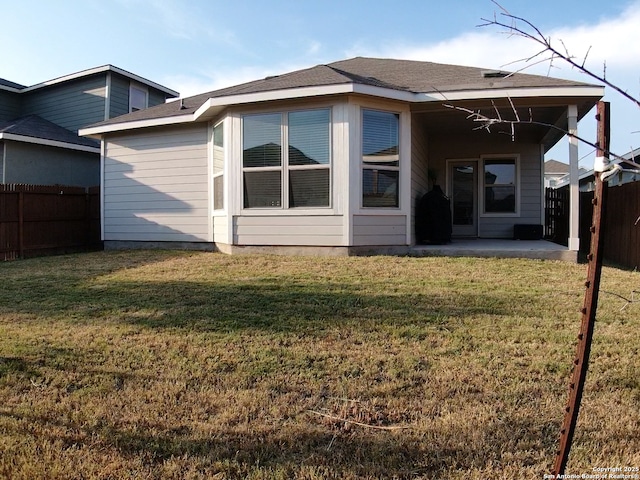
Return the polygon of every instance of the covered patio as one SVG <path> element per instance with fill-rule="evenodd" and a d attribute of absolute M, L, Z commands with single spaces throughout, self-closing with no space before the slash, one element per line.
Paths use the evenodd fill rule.
<path fill-rule="evenodd" d="M 417 256 L 436 256 L 502 258 L 520 258 L 554 260 L 559 260 L 573 262 L 577 262 L 577 251 L 571 250 L 567 247 L 544 240 L 521 240 L 499 239 L 459 238 L 454 238 L 450 243 L 439 245 L 416 245 L 411 248 L 410 254 Z"/>

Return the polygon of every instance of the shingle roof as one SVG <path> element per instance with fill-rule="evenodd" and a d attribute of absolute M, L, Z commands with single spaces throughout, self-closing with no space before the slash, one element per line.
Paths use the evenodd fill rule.
<path fill-rule="evenodd" d="M 516 73 L 505 78 L 502 72 L 479 68 L 418 61 L 358 57 L 339 61 L 262 79 L 186 98 L 179 102 L 171 102 L 142 110 L 92 125 L 93 127 L 134 121 L 147 120 L 192 114 L 209 99 L 228 96 L 257 93 L 297 88 L 349 84 L 355 84 L 379 87 L 412 93 L 443 93 L 464 90 L 480 90 L 546 87 L 585 86 L 589 84 L 543 76 Z"/>
<path fill-rule="evenodd" d="M 565 174 L 569 173 L 569 165 L 552 159 L 552 160 L 545 161 L 544 166 L 544 174 Z"/>
<path fill-rule="evenodd" d="M 99 142 L 88 138 L 81 137 L 71 131 L 59 126 L 36 115 L 30 115 L 6 122 L 0 122 L 0 133 L 4 133 L 54 141 L 78 145 L 90 147 L 99 147 Z"/>
<path fill-rule="evenodd" d="M 578 85 L 587 85 L 583 83 L 543 76 L 515 73 L 504 79 L 502 75 L 510 72 L 499 72 L 491 69 L 408 60 L 382 59 L 356 57 L 356 58 L 335 62 L 329 65 L 335 68 L 341 68 L 364 77 L 375 78 L 390 84 L 396 85 L 398 89 L 419 93 L 447 92 L 472 89 L 493 89 L 509 87 L 542 87 Z"/>

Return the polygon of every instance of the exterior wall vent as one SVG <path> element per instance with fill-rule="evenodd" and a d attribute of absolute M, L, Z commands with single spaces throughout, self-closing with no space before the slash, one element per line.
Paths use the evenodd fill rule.
<path fill-rule="evenodd" d="M 510 72 L 508 72 L 497 70 L 488 70 L 486 71 L 482 71 L 481 73 L 483 78 L 505 78 L 510 75 Z"/>

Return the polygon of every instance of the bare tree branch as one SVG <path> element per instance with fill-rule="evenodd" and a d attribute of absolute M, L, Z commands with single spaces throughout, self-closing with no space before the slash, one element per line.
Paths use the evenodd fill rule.
<path fill-rule="evenodd" d="M 334 421 L 347 423 L 367 428 L 380 430 L 393 431 L 393 430 L 410 429 L 413 427 L 409 426 L 382 426 L 369 424 L 356 421 L 312 410 L 307 410 L 308 413 L 320 416 Z"/>
<path fill-rule="evenodd" d="M 545 122 L 536 121 L 531 118 L 531 110 L 529 120 L 521 120 L 512 102 L 511 104 L 517 117 L 513 120 L 504 119 L 499 113 L 496 117 L 491 117 L 484 114 L 479 110 L 473 110 L 465 107 L 449 104 L 443 104 L 444 107 L 467 113 L 467 119 L 480 124 L 472 130 L 486 130 L 490 132 L 492 127 L 496 125 L 507 125 L 511 127 L 512 131 L 515 125 L 524 124 L 543 126 L 560 132 L 583 143 L 596 149 L 600 148 L 597 144 L 575 134 L 568 132 L 564 129 L 553 124 Z M 607 150 L 605 154 L 611 157 L 630 163 L 635 163 L 623 157 Z"/>
<path fill-rule="evenodd" d="M 552 44 L 551 38 L 544 35 L 541 30 L 530 21 L 512 14 L 508 11 L 496 0 L 490 0 L 501 10 L 499 14 L 494 12 L 493 19 L 480 19 L 484 22 L 477 27 L 497 26 L 506 29 L 502 33 L 510 36 L 518 36 L 534 42 L 540 46 L 540 50 L 529 56 L 503 65 L 508 66 L 520 63 L 525 63 L 523 67 L 509 74 L 505 78 L 522 72 L 536 65 L 549 62 L 548 74 L 554 66 L 554 61 L 559 59 L 563 61 L 601 83 L 611 88 L 640 108 L 640 99 L 634 97 L 626 91 L 606 79 L 606 63 L 604 64 L 602 76 L 595 74 L 586 67 L 586 62 L 592 47 L 590 46 L 582 59 L 582 63 L 577 63 L 562 39 L 558 40 L 565 52 L 556 49 Z M 560 132 L 598 150 L 598 145 L 553 124 L 535 121 L 531 109 L 529 109 L 529 120 L 522 120 L 510 97 L 508 97 L 515 118 L 511 120 L 504 119 L 494 101 L 490 102 L 495 112 L 495 117 L 490 117 L 479 110 L 474 110 L 451 104 L 445 104 L 446 107 L 458 110 L 467 113 L 467 118 L 479 124 L 474 130 L 486 130 L 490 132 L 492 127 L 502 124 L 509 128 L 511 137 L 515 141 L 515 124 L 526 124 L 543 126 Z M 628 159 L 607 150 L 604 154 L 635 167 L 640 167 L 633 159 Z"/>
<path fill-rule="evenodd" d="M 584 69 L 586 62 L 586 61 L 592 47 L 593 46 L 589 46 L 589 47 L 583 59 L 583 61 L 581 65 Z"/>
<path fill-rule="evenodd" d="M 509 23 L 499 19 L 495 14 L 493 20 L 482 18 L 483 24 L 477 25 L 480 27 L 497 26 L 507 29 L 506 33 L 523 37 L 536 43 L 543 49 L 531 58 L 534 58 L 546 52 L 550 52 L 550 56 L 547 60 L 551 62 L 557 58 L 561 59 L 580 71 L 611 88 L 618 93 L 635 104 L 636 106 L 640 107 L 640 99 L 636 98 L 621 88 L 606 79 L 606 68 L 604 75 L 598 75 L 585 67 L 586 55 L 582 64 L 576 62 L 572 56 L 567 53 L 563 53 L 553 46 L 550 38 L 546 38 L 540 30 L 532 23 L 524 18 L 513 15 L 507 12 L 495 0 L 494 3 L 504 11 L 499 16 L 509 19 Z M 518 25 L 525 24 L 524 28 Z"/>

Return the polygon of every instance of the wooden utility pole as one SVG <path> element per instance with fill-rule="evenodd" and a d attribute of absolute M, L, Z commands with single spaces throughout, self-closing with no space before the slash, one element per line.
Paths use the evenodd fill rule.
<path fill-rule="evenodd" d="M 594 170 L 595 178 L 595 193 L 593 201 L 593 215 L 592 219 L 590 251 L 587 258 L 588 266 L 584 305 L 581 311 L 582 317 L 578 340 L 577 350 L 573 365 L 572 375 L 569 387 L 569 397 L 560 436 L 560 444 L 555 461 L 553 473 L 556 479 L 564 474 L 578 417 L 581 400 L 587 372 L 597 307 L 602 266 L 602 259 L 603 245 L 601 231 L 604 220 L 604 209 L 606 198 L 607 184 L 601 179 L 602 173 Z M 598 148 L 596 156 L 607 160 L 609 155 L 610 121 L 610 103 L 601 101 L 597 105 L 598 137 Z"/>

